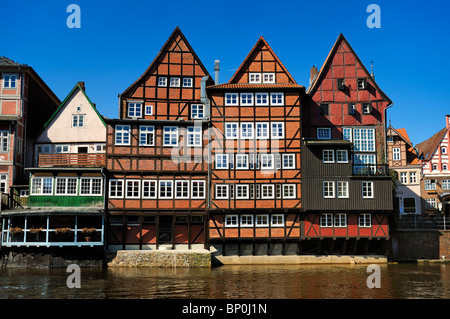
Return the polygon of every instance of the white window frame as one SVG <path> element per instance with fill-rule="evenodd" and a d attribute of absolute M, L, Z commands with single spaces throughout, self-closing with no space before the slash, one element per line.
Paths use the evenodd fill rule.
<path fill-rule="evenodd" d="M 254 137 L 254 123 L 252 122 L 241 122 L 240 125 L 240 138 L 243 139 L 253 139 Z"/>
<path fill-rule="evenodd" d="M 170 87 L 180 87 L 181 85 L 181 81 L 180 77 L 170 77 L 170 81 L 169 83 Z"/>
<path fill-rule="evenodd" d="M 235 198 L 238 199 L 249 199 L 249 185 L 247 184 L 236 184 L 235 187 Z"/>
<path fill-rule="evenodd" d="M 215 165 L 216 169 L 228 169 L 229 167 L 230 162 L 229 159 L 229 154 L 215 154 Z M 225 164 L 224 161 L 223 161 L 225 158 Z M 220 162 L 219 160 L 220 158 Z"/>
<path fill-rule="evenodd" d="M 261 199 L 274 199 L 275 197 L 275 185 L 273 184 L 262 184 L 261 187 Z"/>
<path fill-rule="evenodd" d="M 365 198 L 374 198 L 374 185 L 373 181 L 362 181 L 362 197 Z"/>
<path fill-rule="evenodd" d="M 293 154 L 282 154 L 282 168 L 285 169 L 294 169 L 296 168 L 295 157 L 296 154 L 292 153 Z M 288 164 L 292 164 L 293 165 L 290 165 Z M 286 161 L 287 158 L 287 162 Z"/>
<path fill-rule="evenodd" d="M 337 181 L 337 198 L 349 198 L 349 182 L 347 181 Z"/>
<path fill-rule="evenodd" d="M 334 152 L 334 150 L 326 149 L 325 148 L 322 152 L 323 159 L 323 163 L 335 163 Z"/>
<path fill-rule="evenodd" d="M 183 81 L 182 86 L 185 87 L 192 88 L 193 86 L 193 78 L 191 77 L 186 77 L 182 79 L 184 80 Z"/>
<path fill-rule="evenodd" d="M 409 179 L 411 184 L 413 184 L 417 183 L 417 172 L 409 172 Z"/>
<path fill-rule="evenodd" d="M 102 196 L 103 194 L 103 178 L 97 177 L 81 177 L 80 180 L 80 188 L 79 186 L 80 195 L 85 196 Z M 94 182 L 100 182 L 99 188 L 96 186 Z M 85 181 L 87 181 L 87 185 L 83 185 Z M 83 188 L 87 186 L 89 188 Z"/>
<path fill-rule="evenodd" d="M 401 155 L 400 148 L 396 147 L 394 147 L 393 150 L 393 159 L 394 161 L 398 161 L 401 160 Z"/>
<path fill-rule="evenodd" d="M 194 199 L 205 199 L 206 197 L 206 181 L 204 180 L 192 180 L 191 183 L 191 198 Z"/>
<path fill-rule="evenodd" d="M 55 196 L 77 196 L 78 194 L 78 178 L 76 177 L 56 177 L 55 179 L 54 192 Z M 61 191 L 58 187 L 60 182 L 63 182 L 64 189 Z M 69 186 L 74 187 L 74 190 L 72 187 L 72 192 L 69 192 Z M 75 185 L 73 185 L 73 181 L 75 181 Z M 68 182 L 71 181 L 70 183 Z"/>
<path fill-rule="evenodd" d="M 10 73 L 4 73 L 3 76 L 3 88 L 6 89 L 17 89 L 18 74 Z M 14 86 L 10 85 L 14 82 Z M 14 78 L 14 80 L 11 79 Z M 5 84 L 9 83 L 8 84 L 8 85 Z"/>
<path fill-rule="evenodd" d="M 270 220 L 271 218 L 271 226 L 274 227 L 284 227 L 285 223 L 285 218 L 284 214 L 272 214 Z"/>
<path fill-rule="evenodd" d="M 158 198 L 161 199 L 173 199 L 174 195 L 174 181 L 172 180 L 159 180 L 158 187 Z M 164 183 L 165 185 L 163 186 L 162 184 Z"/>
<path fill-rule="evenodd" d="M 70 153 L 70 145 L 68 144 L 57 144 L 59 145 L 55 145 L 55 152 L 56 154 L 65 153 Z"/>
<path fill-rule="evenodd" d="M 239 105 L 239 94 L 237 93 L 225 93 L 225 95 L 224 102 L 225 106 L 235 106 Z"/>
<path fill-rule="evenodd" d="M 434 179 L 424 179 L 424 182 L 425 190 L 436 190 L 436 180 Z"/>
<path fill-rule="evenodd" d="M 254 95 L 255 94 L 246 92 L 247 93 L 240 93 L 240 105 L 243 106 L 253 106 L 254 104 Z"/>
<path fill-rule="evenodd" d="M 189 199 L 190 193 L 190 184 L 188 180 L 175 180 L 175 187 L 174 194 L 176 199 Z"/>
<path fill-rule="evenodd" d="M 145 199 L 155 199 L 157 198 L 158 190 L 158 182 L 157 180 L 153 180 L 146 179 L 142 180 L 142 198 Z"/>
<path fill-rule="evenodd" d="M 376 148 L 375 129 L 371 128 L 353 128 L 353 139 L 354 151 L 359 152 L 375 152 Z"/>
<path fill-rule="evenodd" d="M 323 228 L 328 228 L 333 227 L 333 214 L 329 213 L 322 213 L 320 216 L 320 227 Z"/>
<path fill-rule="evenodd" d="M 248 78 L 249 76 L 248 81 L 248 83 L 260 83 L 262 82 L 262 78 L 261 73 L 255 73 L 251 72 L 253 73 L 249 73 Z"/>
<path fill-rule="evenodd" d="M 319 127 L 321 128 L 317 128 L 317 139 L 323 140 L 327 140 L 331 139 L 331 128 Z M 323 133 L 328 132 L 325 134 Z"/>
<path fill-rule="evenodd" d="M 260 164 L 261 170 L 266 169 L 274 169 L 275 165 L 274 160 L 274 154 L 260 154 Z M 266 164 L 271 164 L 270 166 Z"/>
<path fill-rule="evenodd" d="M 270 132 L 269 126 L 269 122 L 257 122 L 255 123 L 256 137 L 258 139 L 268 139 L 269 137 L 269 130 Z"/>
<path fill-rule="evenodd" d="M 236 154 L 236 158 L 235 165 L 236 169 L 249 169 L 249 158 L 248 154 Z M 245 165 L 242 165 L 243 164 Z"/>
<path fill-rule="evenodd" d="M 335 198 L 335 182 L 333 181 L 323 181 L 323 197 L 326 198 Z"/>
<path fill-rule="evenodd" d="M 267 214 L 256 214 L 255 217 L 255 227 L 268 227 L 269 225 L 269 215 Z"/>
<path fill-rule="evenodd" d="M 142 146 L 155 146 L 155 127 L 153 126 L 144 125 L 140 125 L 139 130 L 140 128 L 139 135 L 139 145 Z M 149 136 L 151 136 L 151 140 L 149 144 Z M 145 142 L 143 142 L 143 137 L 145 137 Z"/>
<path fill-rule="evenodd" d="M 227 214 L 226 216 L 225 214 L 224 226 L 227 227 L 238 227 L 239 225 L 239 220 L 238 215 L 232 214 Z"/>
<path fill-rule="evenodd" d="M 136 199 L 140 198 L 141 194 L 141 181 L 138 179 L 126 179 L 125 182 L 125 198 L 129 198 Z"/>
<path fill-rule="evenodd" d="M 109 197 L 112 198 L 123 198 L 124 196 L 124 179 L 111 179 L 109 182 Z M 114 192 L 113 191 L 113 187 L 115 187 Z M 120 192 L 120 196 L 119 194 Z"/>
<path fill-rule="evenodd" d="M 283 139 L 285 135 L 284 122 L 271 122 L 271 138 L 274 139 Z M 281 126 L 281 130 L 280 132 L 280 128 Z"/>
<path fill-rule="evenodd" d="M 84 127 L 85 121 L 85 114 L 72 114 L 72 128 L 77 128 Z M 81 118 L 81 122 L 80 120 Z"/>
<path fill-rule="evenodd" d="M 372 227 L 372 217 L 370 213 L 360 213 L 358 217 L 358 227 L 364 228 L 368 228 Z"/>
<path fill-rule="evenodd" d="M 285 199 L 291 199 L 296 198 L 296 184 L 284 184 L 282 185 L 283 197 Z M 291 194 L 292 192 L 292 196 Z"/>
<path fill-rule="evenodd" d="M 0 152 L 9 152 L 10 140 L 9 142 L 10 136 L 9 131 L 5 130 L 0 130 Z M 51 151 L 51 145 L 42 145 L 43 147 L 45 146 L 49 146 L 50 148 L 49 154 Z M 39 153 L 43 153 L 45 152 L 41 152 Z"/>
<path fill-rule="evenodd" d="M 204 119 L 205 117 L 205 105 L 203 104 L 192 104 L 191 107 L 191 119 Z"/>
<path fill-rule="evenodd" d="M 178 146 L 178 141 L 179 137 L 178 134 L 179 130 L 178 126 L 164 126 L 163 129 L 163 146 Z M 166 143 L 166 137 L 169 137 L 169 143 Z M 173 141 L 175 137 L 175 144 Z M 167 132 L 166 130 L 167 128 Z"/>
<path fill-rule="evenodd" d="M 270 105 L 275 106 L 284 106 L 284 93 L 280 92 L 272 92 L 274 93 L 270 93 Z M 281 98 L 281 102 L 280 100 Z"/>
<path fill-rule="evenodd" d="M 154 115 L 154 105 L 145 105 L 145 115 L 150 115 L 148 116 Z"/>
<path fill-rule="evenodd" d="M 191 127 L 187 127 L 187 136 L 186 140 L 187 146 L 194 147 L 202 146 L 202 127 L 200 126 L 189 126 Z"/>
<path fill-rule="evenodd" d="M 167 77 L 158 77 L 158 86 L 161 87 L 167 87 Z"/>
<path fill-rule="evenodd" d="M 399 179 L 402 184 L 407 184 L 408 182 L 408 176 L 407 172 L 400 172 L 400 177 Z"/>
<path fill-rule="evenodd" d="M 228 139 L 238 139 L 239 137 L 239 123 L 237 122 L 232 122 L 228 123 L 225 123 L 225 138 Z"/>
<path fill-rule="evenodd" d="M 263 73 L 263 83 L 275 83 L 275 73 Z"/>
<path fill-rule="evenodd" d="M 343 213 L 335 213 L 333 217 L 334 227 L 339 227 L 339 228 L 343 227 L 347 227 L 347 214 Z"/>
<path fill-rule="evenodd" d="M 128 117 L 133 118 L 142 118 L 142 109 L 143 103 L 138 101 L 130 101 L 127 103 L 128 107 L 127 113 Z"/>
<path fill-rule="evenodd" d="M 130 145 L 131 137 L 131 130 L 130 125 L 116 125 L 115 128 L 115 145 Z M 120 137 L 120 142 L 118 142 L 118 138 Z"/>
<path fill-rule="evenodd" d="M 435 198 L 426 198 L 425 201 L 425 209 L 437 209 L 437 199 Z"/>
<path fill-rule="evenodd" d="M 336 162 L 339 163 L 348 163 L 349 161 L 348 155 L 348 151 L 346 150 L 336 150 Z"/>
<path fill-rule="evenodd" d="M 228 199 L 229 197 L 229 185 L 225 184 L 215 184 L 215 199 Z M 221 189 L 219 193 L 219 188 Z M 217 195 L 221 194 L 220 195 L 220 196 Z"/>
<path fill-rule="evenodd" d="M 254 98 L 255 106 L 269 106 L 269 93 L 265 92 L 256 92 Z"/>
<path fill-rule="evenodd" d="M 33 177 L 31 178 L 30 189 L 30 195 L 53 195 L 54 187 L 54 178 L 52 177 Z M 44 192 L 44 186 L 48 187 L 50 184 L 50 188 L 48 192 Z M 39 191 L 35 191 L 34 184 L 37 183 L 38 188 L 37 190 Z M 50 183 L 46 185 L 45 181 L 50 181 Z"/>
<path fill-rule="evenodd" d="M 240 216 L 240 226 L 243 227 L 253 227 L 254 223 L 254 216 L 251 214 L 244 214 Z"/>

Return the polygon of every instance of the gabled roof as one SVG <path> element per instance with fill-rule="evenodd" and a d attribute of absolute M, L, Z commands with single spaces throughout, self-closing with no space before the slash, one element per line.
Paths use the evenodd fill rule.
<path fill-rule="evenodd" d="M 205 74 L 205 75 L 209 74 L 209 73 L 202 63 L 201 61 L 189 43 L 187 39 L 181 31 L 179 27 L 177 26 L 169 37 L 156 56 L 142 75 L 129 86 L 121 95 L 125 95 L 131 91 L 148 73 L 157 62 L 162 54 L 163 54 L 170 45 L 173 40 L 179 35 L 188 48 L 191 52 L 201 68 Z"/>
<path fill-rule="evenodd" d="M 418 164 L 419 161 L 417 151 L 410 140 L 405 128 L 401 128 L 397 129 L 394 128 L 390 125 L 387 130 L 389 136 L 389 132 L 393 132 L 403 140 L 410 147 L 406 150 L 411 154 L 414 154 L 412 160 L 411 160 L 408 155 L 408 160 L 410 160 L 410 164 Z"/>
<path fill-rule="evenodd" d="M 325 75 L 325 70 L 328 70 L 329 65 L 332 63 L 334 55 L 336 54 L 337 50 L 343 42 L 346 44 L 355 57 L 357 62 L 363 69 L 367 75 L 367 77 L 370 77 L 370 82 L 372 82 L 375 87 L 384 99 L 385 99 L 391 104 L 393 103 L 388 96 L 381 90 L 371 75 L 349 43 L 342 33 L 338 37 L 336 41 L 328 55 L 324 63 L 316 77 L 314 81 L 307 90 L 307 94 L 313 95 Z"/>
<path fill-rule="evenodd" d="M 23 64 L 21 64 L 10 59 L 6 57 L 2 56 L 0 58 L 0 66 L 27 66 Z"/>
<path fill-rule="evenodd" d="M 83 82 L 78 82 L 70 92 L 64 100 L 50 118 L 44 125 L 44 129 L 51 123 L 56 116 L 62 109 L 65 104 L 75 93 L 78 88 L 81 92 L 82 92 L 89 103 L 94 110 L 97 115 L 100 119 L 104 126 L 106 127 L 106 124 L 103 118 L 98 111 L 87 95 L 85 91 Z"/>
<path fill-rule="evenodd" d="M 289 83 L 297 84 L 295 80 L 288 71 L 274 52 L 265 39 L 261 36 L 250 51 L 247 56 L 238 68 L 234 74 L 231 78 L 228 83 L 230 84 L 234 83 L 237 76 L 243 69 L 247 64 L 249 61 L 250 57 L 251 57 L 256 53 L 259 48 L 261 44 L 265 47 L 266 47 L 273 57 L 275 61 L 279 64 L 288 77 L 290 81 Z"/>
<path fill-rule="evenodd" d="M 423 160 L 430 160 L 435 152 L 440 143 L 444 137 L 447 131 L 447 128 L 444 128 L 425 141 L 421 143 L 416 146 L 419 152 L 419 158 Z"/>

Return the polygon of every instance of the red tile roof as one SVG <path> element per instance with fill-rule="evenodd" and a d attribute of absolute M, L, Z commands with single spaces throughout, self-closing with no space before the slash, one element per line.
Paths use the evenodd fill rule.
<path fill-rule="evenodd" d="M 298 84 L 290 83 L 266 83 L 262 84 L 246 83 L 240 83 L 234 84 L 236 83 L 228 84 L 230 83 L 226 83 L 217 85 L 209 86 L 207 87 L 209 88 L 222 89 L 276 89 L 281 88 L 279 89 L 286 88 L 304 88 L 304 86 Z"/>

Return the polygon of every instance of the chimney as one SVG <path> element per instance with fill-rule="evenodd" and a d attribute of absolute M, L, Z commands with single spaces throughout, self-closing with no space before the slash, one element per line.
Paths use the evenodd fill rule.
<path fill-rule="evenodd" d="M 79 80 L 78 85 L 80 85 L 84 92 L 85 90 L 85 82 L 84 81 L 80 81 Z"/>
<path fill-rule="evenodd" d="M 220 62 L 219 60 L 215 60 L 214 70 L 215 72 L 215 85 L 218 85 L 219 83 L 219 74 L 220 66 Z"/>
<path fill-rule="evenodd" d="M 310 86 L 313 83 L 318 74 L 318 69 L 313 64 L 313 66 L 310 71 Z"/>
<path fill-rule="evenodd" d="M 446 128 L 449 129 L 450 127 L 450 114 L 449 114 L 445 116 L 446 120 Z"/>

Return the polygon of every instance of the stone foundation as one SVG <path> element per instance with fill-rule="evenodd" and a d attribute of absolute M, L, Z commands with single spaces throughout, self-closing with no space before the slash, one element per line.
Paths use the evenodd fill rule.
<path fill-rule="evenodd" d="M 211 254 L 208 250 L 200 251 L 192 251 L 162 250 L 121 250 L 109 253 L 107 267 L 149 267 L 172 268 L 207 268 L 211 267 Z"/>

